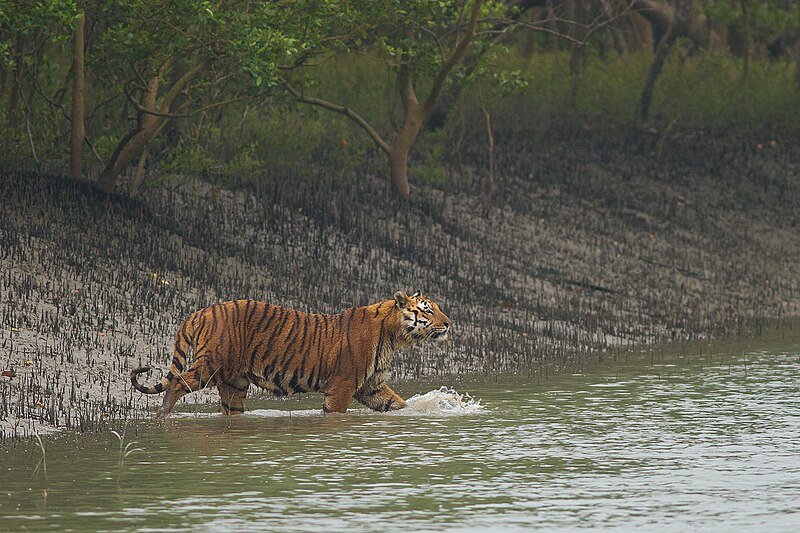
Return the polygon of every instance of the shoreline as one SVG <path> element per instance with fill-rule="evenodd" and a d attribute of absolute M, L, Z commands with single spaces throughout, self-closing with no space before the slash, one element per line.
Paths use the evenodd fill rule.
<path fill-rule="evenodd" d="M 303 311 L 329 313 L 390 298 L 395 289 L 420 289 L 439 302 L 455 323 L 455 339 L 445 347 L 419 347 L 400 354 L 393 364 L 394 380 L 508 371 L 627 346 L 719 336 L 758 328 L 769 320 L 800 316 L 800 148 L 781 143 L 772 150 L 741 149 L 741 139 L 690 137 L 671 138 L 657 161 L 649 149 L 624 149 L 625 137 L 605 139 L 592 132 L 558 136 L 524 151 L 509 142 L 497 154 L 502 170 L 493 207 L 485 209 L 480 192 L 484 178 L 474 165 L 452 169 L 453 179 L 444 187 L 416 186 L 411 203 L 385 197 L 382 179 L 359 176 L 344 181 L 318 168 L 305 177 L 273 177 L 251 187 L 228 191 L 193 179 L 171 189 L 153 189 L 140 201 L 104 195 L 88 185 L 16 172 L 0 172 L 5 199 L 0 209 L 0 371 L 14 370 L 16 378 L 2 380 L 2 419 L 43 420 L 51 424 L 88 432 L 113 420 L 137 417 L 161 400 L 132 393 L 127 372 L 143 363 L 166 372 L 173 335 L 187 313 L 218 301 L 248 296 Z"/>

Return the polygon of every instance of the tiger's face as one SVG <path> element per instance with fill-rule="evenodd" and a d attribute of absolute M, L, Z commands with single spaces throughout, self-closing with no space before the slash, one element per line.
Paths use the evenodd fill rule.
<path fill-rule="evenodd" d="M 428 339 L 439 341 L 447 341 L 451 321 L 441 310 L 435 302 L 421 295 L 419 291 L 410 296 L 403 291 L 397 291 L 394 296 L 398 308 L 401 314 L 401 326 L 409 338 L 413 341 Z"/>

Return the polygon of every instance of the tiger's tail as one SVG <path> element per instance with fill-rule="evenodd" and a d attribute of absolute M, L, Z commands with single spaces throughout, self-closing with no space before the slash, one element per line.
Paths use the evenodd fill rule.
<path fill-rule="evenodd" d="M 148 372 L 153 369 L 148 366 L 143 366 L 133 369 L 130 374 L 130 379 L 134 388 L 144 394 L 159 394 L 168 389 L 174 379 L 182 373 L 187 363 L 188 351 L 194 346 L 193 337 L 194 330 L 191 317 L 184 322 L 176 336 L 173 359 L 168 372 L 159 383 L 149 386 L 143 385 L 137 381 L 137 375 Z"/>

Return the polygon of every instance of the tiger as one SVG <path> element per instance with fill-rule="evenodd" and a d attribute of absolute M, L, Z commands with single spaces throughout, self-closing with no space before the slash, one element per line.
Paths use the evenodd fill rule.
<path fill-rule="evenodd" d="M 159 394 L 166 391 L 158 416 L 168 417 L 177 401 L 186 394 L 214 384 L 219 392 L 220 413 L 228 415 L 245 413 L 245 401 L 249 386 L 253 384 L 278 396 L 286 396 L 302 392 L 320 392 L 324 394 L 323 411 L 327 413 L 344 413 L 353 399 L 376 411 L 400 410 L 408 404 L 387 385 L 389 367 L 395 351 L 428 340 L 447 341 L 451 324 L 450 320 L 437 304 L 418 291 L 410 296 L 400 289 L 392 299 L 365 306 L 351 308 L 337 314 L 310 314 L 255 300 L 236 300 L 219 303 L 199 310 L 188 316 L 176 334 L 172 362 L 167 374 L 156 385 L 146 386 L 138 382 L 137 375 L 153 370 L 147 365 L 131 370 L 130 379 L 134 388 L 144 394 Z M 191 352 L 193 358 L 191 364 L 186 366 Z"/>

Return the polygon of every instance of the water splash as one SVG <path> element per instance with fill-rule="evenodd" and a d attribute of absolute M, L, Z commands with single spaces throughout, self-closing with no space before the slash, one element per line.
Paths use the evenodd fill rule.
<path fill-rule="evenodd" d="M 467 393 L 462 394 L 451 388 L 443 386 L 438 389 L 422 394 L 415 395 L 407 400 L 408 408 L 393 412 L 393 414 L 404 415 L 445 415 L 449 416 L 473 414 L 483 412 L 485 409 L 480 400 L 472 397 Z"/>
<path fill-rule="evenodd" d="M 477 414 L 485 411 L 485 407 L 479 399 L 475 399 L 467 393 L 460 393 L 451 388 L 443 386 L 423 394 L 417 394 L 407 399 L 408 407 L 404 409 L 387 413 L 376 412 L 353 405 L 347 412 L 361 415 L 365 414 L 379 416 L 393 415 L 400 416 L 453 416 Z M 285 417 L 303 417 L 326 416 L 321 409 L 300 409 L 296 410 L 278 409 L 254 409 L 246 412 L 243 416 L 248 417 L 276 418 Z M 211 412 L 174 412 L 171 416 L 175 418 L 213 418 L 226 416 Z"/>

